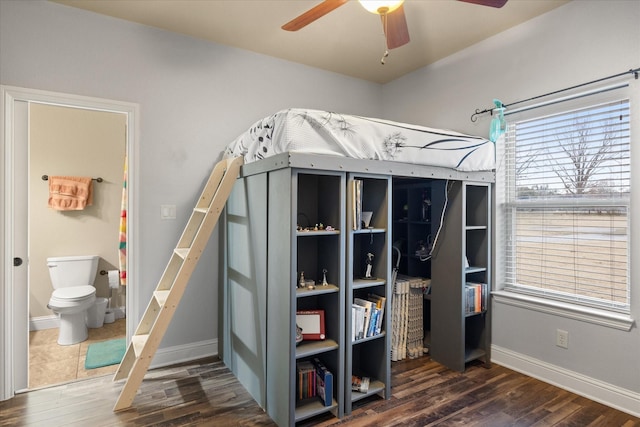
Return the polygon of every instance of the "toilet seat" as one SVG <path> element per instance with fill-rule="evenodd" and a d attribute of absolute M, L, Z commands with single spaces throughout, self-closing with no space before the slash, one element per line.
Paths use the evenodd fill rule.
<path fill-rule="evenodd" d="M 96 289 L 92 286 L 78 286 L 74 287 L 70 287 L 57 289 L 52 293 L 48 306 L 52 307 L 59 307 L 61 308 L 79 305 L 88 300 L 95 299 L 95 293 Z"/>

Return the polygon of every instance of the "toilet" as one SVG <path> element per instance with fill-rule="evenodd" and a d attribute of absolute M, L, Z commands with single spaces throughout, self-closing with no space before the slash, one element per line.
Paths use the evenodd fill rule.
<path fill-rule="evenodd" d="M 48 308 L 58 315 L 60 322 L 58 344 L 63 345 L 72 345 L 86 340 L 89 335 L 85 318 L 88 310 L 96 301 L 94 282 L 98 265 L 99 257 L 94 255 L 84 256 L 50 257 L 46 259 L 52 284 L 54 290 L 48 304 Z"/>

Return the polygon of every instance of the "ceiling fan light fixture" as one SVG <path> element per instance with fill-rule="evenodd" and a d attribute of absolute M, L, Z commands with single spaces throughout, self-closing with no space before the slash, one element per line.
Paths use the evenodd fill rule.
<path fill-rule="evenodd" d="M 394 11 L 401 6 L 404 0 L 359 0 L 362 6 L 369 12 L 381 15 L 390 13 Z"/>

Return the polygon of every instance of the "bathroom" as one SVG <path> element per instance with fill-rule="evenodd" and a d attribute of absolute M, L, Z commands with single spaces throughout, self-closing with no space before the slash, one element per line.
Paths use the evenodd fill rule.
<path fill-rule="evenodd" d="M 73 365 L 67 358 L 83 358 L 88 345 L 62 346 L 56 343 L 59 321 L 55 313 L 47 307 L 53 290 L 46 258 L 83 255 L 97 255 L 99 259 L 95 281 L 96 298 L 110 298 L 108 321 L 113 320 L 113 324 L 104 324 L 104 330 L 90 330 L 90 340 L 125 336 L 124 318 L 125 314 L 125 285 L 113 290 L 109 285 L 108 271 L 119 270 L 120 227 L 126 147 L 126 115 L 117 113 L 36 103 L 30 103 L 29 108 L 28 196 L 29 316 L 30 341 L 29 346 L 29 388 L 40 387 L 54 383 L 65 382 L 81 377 L 79 368 L 64 368 L 70 376 L 61 377 L 60 365 L 68 366 Z M 102 181 L 93 181 L 93 203 L 81 210 L 61 211 L 48 208 L 49 182 L 44 176 L 64 175 L 100 177 Z M 51 356 L 46 360 L 36 351 L 45 349 Z M 42 336 L 53 338 L 45 343 Z M 45 371 L 53 371 L 58 373 L 47 375 Z"/>

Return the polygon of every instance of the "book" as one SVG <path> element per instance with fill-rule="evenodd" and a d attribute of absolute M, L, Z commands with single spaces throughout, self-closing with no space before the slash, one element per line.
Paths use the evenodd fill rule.
<path fill-rule="evenodd" d="M 475 287 L 470 283 L 465 284 L 465 295 L 464 293 L 465 301 L 465 310 L 466 314 L 473 314 L 475 311 Z"/>
<path fill-rule="evenodd" d="M 382 323 L 384 315 L 386 301 L 386 297 L 381 296 L 376 294 L 369 294 L 368 299 L 376 303 L 376 307 L 380 310 L 377 321 L 376 328 L 376 334 L 380 334 L 382 330 Z"/>
<path fill-rule="evenodd" d="M 363 322 L 362 334 L 361 338 L 364 338 L 368 336 L 369 326 L 374 305 L 374 303 L 370 301 L 360 298 L 354 298 L 354 304 L 364 307 L 365 310 Z"/>
<path fill-rule="evenodd" d="M 356 391 L 359 392 L 364 393 L 368 392 L 368 390 L 370 382 L 370 378 L 368 377 L 361 377 L 356 375 L 352 375 L 352 391 Z"/>
<path fill-rule="evenodd" d="M 377 331 L 377 323 L 380 311 L 374 304 L 372 308 L 369 325 L 368 327 L 366 336 L 369 337 L 373 336 L 377 334 L 376 329 Z"/>
<path fill-rule="evenodd" d="M 352 341 L 355 341 L 364 338 L 364 327 L 365 307 L 359 305 L 354 303 L 352 305 L 352 309 L 354 321 L 352 323 L 353 328 L 352 335 Z"/>
<path fill-rule="evenodd" d="M 489 293 L 490 295 L 489 289 L 489 285 L 486 283 L 482 283 L 482 308 L 481 306 L 482 311 L 486 311 L 488 307 Z"/>
<path fill-rule="evenodd" d="M 309 361 L 296 362 L 297 380 L 297 396 L 298 400 L 304 400 L 316 396 L 316 373 L 313 364 Z"/>
<path fill-rule="evenodd" d="M 318 358 L 313 358 L 313 364 L 315 369 L 316 375 L 316 388 L 317 394 L 323 402 L 325 406 L 331 406 L 333 403 L 333 375 L 324 365 Z"/>
<path fill-rule="evenodd" d="M 352 182 L 352 187 L 353 223 L 353 230 L 360 230 L 362 227 L 362 191 L 363 181 L 355 178 Z"/>

